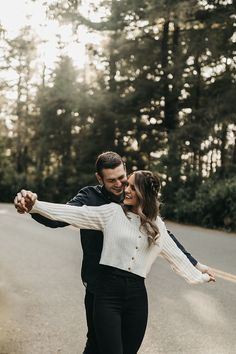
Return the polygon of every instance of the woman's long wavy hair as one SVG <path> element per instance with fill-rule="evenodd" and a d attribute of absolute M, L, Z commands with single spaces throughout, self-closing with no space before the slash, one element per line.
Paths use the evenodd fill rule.
<path fill-rule="evenodd" d="M 156 223 L 156 219 L 159 214 L 159 208 L 160 204 L 159 199 L 159 193 L 161 184 L 158 175 L 150 171 L 144 170 L 138 170 L 133 173 L 134 177 L 134 185 L 137 196 L 138 201 L 137 212 L 140 217 L 141 223 L 140 229 L 144 231 L 148 235 L 149 239 L 149 244 L 155 244 L 160 235 L 158 227 Z M 129 206 L 125 206 L 125 211 L 131 210 Z"/>

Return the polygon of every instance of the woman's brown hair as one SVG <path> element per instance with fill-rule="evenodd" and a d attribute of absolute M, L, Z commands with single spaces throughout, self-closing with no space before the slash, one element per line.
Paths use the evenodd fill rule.
<path fill-rule="evenodd" d="M 159 231 L 158 227 L 156 223 L 156 219 L 159 214 L 159 202 L 160 180 L 158 175 L 150 171 L 144 170 L 138 170 L 133 173 L 134 177 L 134 184 L 135 190 L 137 194 L 138 200 L 137 214 L 140 216 L 141 224 L 140 228 L 144 230 L 147 234 L 149 238 L 150 244 L 156 243 L 156 242 L 159 237 Z"/>

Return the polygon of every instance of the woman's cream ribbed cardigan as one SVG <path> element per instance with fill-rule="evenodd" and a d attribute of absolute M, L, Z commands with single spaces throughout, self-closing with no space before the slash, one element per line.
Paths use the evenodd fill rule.
<path fill-rule="evenodd" d="M 102 254 L 101 255 L 100 264 L 106 265 L 129 271 L 142 277 L 146 277 L 153 263 L 158 255 L 163 256 L 171 265 L 172 269 L 184 278 L 188 282 L 193 284 L 209 282 L 209 274 L 203 274 L 195 268 L 170 237 L 163 222 L 159 216 L 156 221 L 160 232 L 160 236 L 156 245 L 149 245 L 148 239 L 145 233 L 140 231 L 140 217 L 133 213 L 128 213 L 128 218 L 125 214 L 121 206 L 117 204 L 113 203 L 100 206 L 84 206 L 80 207 L 68 205 L 58 204 L 37 201 L 30 213 L 38 213 L 50 219 L 63 221 L 76 227 L 82 229 L 91 229 L 103 231 L 104 237 Z"/>

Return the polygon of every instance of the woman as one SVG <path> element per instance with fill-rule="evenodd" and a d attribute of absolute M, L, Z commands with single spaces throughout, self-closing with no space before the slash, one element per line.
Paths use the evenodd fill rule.
<path fill-rule="evenodd" d="M 90 207 L 86 206 L 80 207 L 50 203 L 36 201 L 31 213 L 35 212 L 52 219 L 64 221 L 78 228 L 102 230 L 104 235 L 103 248 L 100 261 L 101 267 L 101 274 L 96 288 L 94 319 L 98 341 L 101 348 L 101 354 L 136 354 L 140 346 L 146 329 L 148 308 L 147 297 L 144 280 L 156 258 L 159 254 L 168 260 L 174 270 L 190 283 L 202 283 L 216 280 L 207 274 L 202 274 L 192 265 L 168 235 L 165 225 L 159 216 L 159 203 L 158 196 L 160 185 L 158 177 L 149 171 L 137 171 L 129 176 L 125 192 L 124 207 L 113 203 L 97 207 Z"/>

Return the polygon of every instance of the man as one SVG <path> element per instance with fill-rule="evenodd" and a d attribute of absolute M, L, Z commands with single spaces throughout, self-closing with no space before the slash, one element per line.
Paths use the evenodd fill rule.
<path fill-rule="evenodd" d="M 125 166 L 120 156 L 114 152 L 108 151 L 98 156 L 96 163 L 96 175 L 99 185 L 86 187 L 80 190 L 78 194 L 73 199 L 68 202 L 68 204 L 76 206 L 88 205 L 89 206 L 99 206 L 113 202 L 120 203 L 123 201 L 123 197 L 124 187 L 127 181 Z M 103 243 L 103 235 L 101 231 L 91 230 L 80 230 L 83 255 L 81 275 L 83 283 L 86 286 L 85 301 L 86 316 L 88 329 L 87 336 L 87 342 L 83 354 L 101 354 L 98 347 L 93 322 L 93 310 L 94 296 L 99 270 L 99 264 Z M 15 205 L 18 212 L 22 213 L 31 209 L 36 198 L 35 194 L 29 191 L 22 190 L 15 198 Z M 202 272 L 212 275 L 211 271 L 208 267 L 201 264 L 191 256 L 170 232 L 170 235 L 177 245 L 196 268 Z M 50 220 L 37 214 L 30 214 L 34 219 L 46 226 L 54 228 L 67 226 L 67 223 Z"/>

